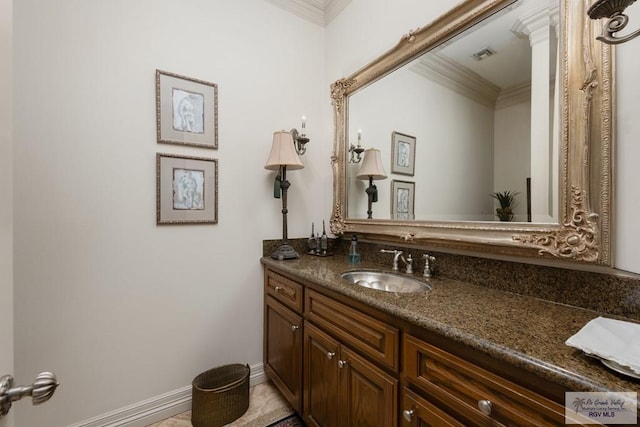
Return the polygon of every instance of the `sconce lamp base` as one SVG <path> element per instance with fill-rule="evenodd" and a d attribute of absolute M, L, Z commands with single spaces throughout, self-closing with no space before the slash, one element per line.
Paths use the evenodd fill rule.
<path fill-rule="evenodd" d="M 605 43 L 614 45 L 626 42 L 640 35 L 640 29 L 620 37 L 614 35 L 623 30 L 627 25 L 629 21 L 629 17 L 624 12 L 627 7 L 637 0 L 597 0 L 590 8 L 587 13 L 590 18 L 596 20 L 602 18 L 608 18 L 608 20 L 604 25 L 602 35 L 595 38 Z"/>
<path fill-rule="evenodd" d="M 298 133 L 297 129 L 293 128 L 290 132 L 294 141 L 295 150 L 298 155 L 304 155 L 306 152 L 306 145 L 310 140 L 304 133 L 304 128 L 302 129 L 303 133 L 302 134 Z"/>
<path fill-rule="evenodd" d="M 272 253 L 271 257 L 275 259 L 280 260 L 296 259 L 300 258 L 299 254 L 295 250 L 295 249 L 286 242 L 284 242 Z"/>

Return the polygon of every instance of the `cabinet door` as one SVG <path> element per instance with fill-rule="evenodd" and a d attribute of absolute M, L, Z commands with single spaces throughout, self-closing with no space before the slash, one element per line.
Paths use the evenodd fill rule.
<path fill-rule="evenodd" d="M 338 406 L 340 401 L 339 392 L 339 371 L 337 365 L 339 354 L 339 343 L 310 323 L 305 322 L 304 327 L 304 385 L 304 405 L 303 416 L 307 425 L 317 427 L 336 427 L 340 418 Z"/>
<path fill-rule="evenodd" d="M 404 387 L 402 395 L 402 404 L 400 408 L 402 417 L 402 427 L 464 427 L 464 425 L 440 410 L 436 406 L 412 392 L 408 389 Z"/>
<path fill-rule="evenodd" d="M 338 366 L 341 372 L 342 412 L 341 424 L 346 427 L 352 426 L 365 427 L 397 427 L 397 399 L 398 381 L 344 346 L 342 346 Z"/>
<path fill-rule="evenodd" d="M 265 301 L 265 314 L 264 361 L 265 371 L 296 411 L 300 412 L 301 408 L 302 376 L 302 318 L 267 295 Z"/>

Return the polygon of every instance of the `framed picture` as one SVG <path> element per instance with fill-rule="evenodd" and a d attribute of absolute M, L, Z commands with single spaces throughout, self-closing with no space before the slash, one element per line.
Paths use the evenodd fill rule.
<path fill-rule="evenodd" d="M 415 183 L 406 181 L 392 180 L 391 183 L 391 193 L 392 197 L 391 204 L 391 219 L 413 220 L 415 216 L 414 211 L 415 192 Z"/>
<path fill-rule="evenodd" d="M 218 159 L 182 156 L 158 153 L 157 158 L 157 224 L 216 224 L 218 213 L 218 191 L 217 187 L 218 175 Z"/>
<path fill-rule="evenodd" d="M 392 159 L 391 172 L 394 173 L 413 176 L 415 168 L 415 152 L 416 138 L 412 136 L 393 131 L 392 136 Z"/>
<path fill-rule="evenodd" d="M 218 114 L 217 107 L 218 89 L 216 84 L 190 78 L 162 71 L 156 69 L 156 103 L 157 125 L 157 143 L 187 145 L 207 148 L 218 149 Z"/>

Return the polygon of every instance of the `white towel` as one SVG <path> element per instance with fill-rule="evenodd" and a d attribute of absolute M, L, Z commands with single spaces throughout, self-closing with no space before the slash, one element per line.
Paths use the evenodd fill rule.
<path fill-rule="evenodd" d="M 640 324 L 600 317 L 590 321 L 577 333 L 568 339 L 564 344 L 580 349 L 589 354 L 612 361 L 618 364 L 629 368 L 637 374 L 640 374 Z"/>

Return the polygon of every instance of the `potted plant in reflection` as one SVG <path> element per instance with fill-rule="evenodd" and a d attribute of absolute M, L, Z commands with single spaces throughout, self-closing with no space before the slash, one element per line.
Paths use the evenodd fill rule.
<path fill-rule="evenodd" d="M 515 200 L 515 196 L 520 193 L 507 190 L 507 191 L 491 193 L 491 196 L 499 201 L 500 207 L 496 209 L 496 214 L 501 221 L 512 221 L 514 216 L 513 210 L 516 205 Z"/>

